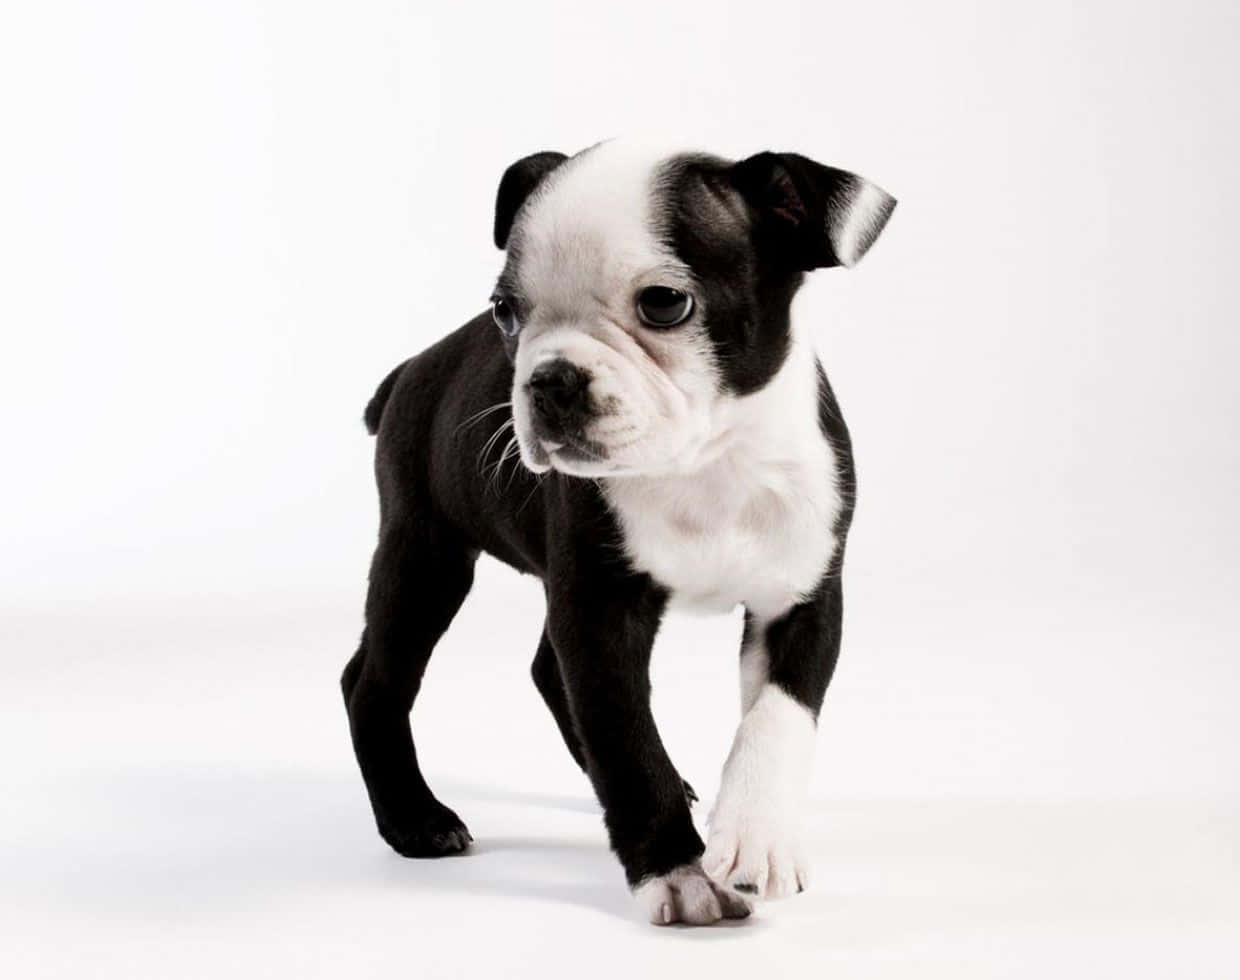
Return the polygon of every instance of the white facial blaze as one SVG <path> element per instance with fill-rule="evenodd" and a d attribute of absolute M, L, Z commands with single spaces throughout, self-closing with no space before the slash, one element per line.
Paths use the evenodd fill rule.
<path fill-rule="evenodd" d="M 548 463 L 565 472 L 585 476 L 652 471 L 684 462 L 702 441 L 719 388 L 709 346 L 697 316 L 666 332 L 643 327 L 636 314 L 636 297 L 643 287 L 660 284 L 695 294 L 693 275 L 655 236 L 656 175 L 668 152 L 613 141 L 595 147 L 555 169 L 523 210 L 513 237 L 520 286 L 530 311 L 521 331 L 515 365 L 513 412 L 523 459 L 534 470 L 546 469 Z M 601 413 L 588 424 L 584 437 L 607 451 L 604 463 L 547 454 L 534 435 L 524 387 L 537 365 L 562 356 L 591 374 L 590 399 Z"/>
<path fill-rule="evenodd" d="M 601 413 L 586 426 L 585 438 L 607 450 L 606 463 L 557 458 L 554 466 L 566 473 L 589 476 L 653 470 L 668 466 L 703 438 L 709 413 L 704 408 L 714 392 L 713 378 L 694 370 L 695 364 L 688 365 L 680 377 L 701 377 L 701 385 L 676 384 L 674 378 L 652 359 L 635 335 L 609 318 L 601 317 L 572 325 L 533 325 L 518 348 L 515 366 L 514 417 L 518 434 L 531 449 L 536 449 L 528 400 L 520 394 L 521 378 L 527 378 L 542 364 L 562 357 L 590 375 L 590 397 Z"/>

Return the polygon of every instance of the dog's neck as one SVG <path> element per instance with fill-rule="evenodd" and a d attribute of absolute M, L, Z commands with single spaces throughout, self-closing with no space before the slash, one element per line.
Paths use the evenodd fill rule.
<path fill-rule="evenodd" d="M 835 549 L 834 529 L 841 505 L 834 449 L 819 427 L 819 392 L 816 359 L 807 338 L 795 336 L 785 361 L 771 381 L 759 391 L 722 402 L 713 433 L 691 468 L 659 474 L 605 478 L 600 485 L 624 528 L 626 549 L 635 567 L 648 572 L 678 596 L 694 604 L 726 608 L 743 601 L 760 613 L 773 615 L 789 607 L 818 583 Z"/>

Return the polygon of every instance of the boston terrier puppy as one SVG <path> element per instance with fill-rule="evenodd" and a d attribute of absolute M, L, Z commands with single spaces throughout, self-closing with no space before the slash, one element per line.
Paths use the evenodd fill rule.
<path fill-rule="evenodd" d="M 500 180 L 493 240 L 507 255 L 488 310 L 389 373 L 364 412 L 376 442 L 381 531 L 371 567 L 362 640 L 341 678 L 353 743 L 381 836 L 402 856 L 431 857 L 464 851 L 473 840 L 459 816 L 435 797 L 419 768 L 409 718 L 430 654 L 470 591 L 476 559 L 483 551 L 543 582 L 547 614 L 531 673 L 575 761 L 588 774 L 604 812 L 607 831 L 643 915 L 656 924 L 703 923 L 749 915 L 751 898 L 789 896 L 806 888 L 808 867 L 798 835 L 818 716 L 841 647 L 841 565 L 855 497 L 849 434 L 807 331 L 790 320 L 790 305 L 808 270 L 855 264 L 875 242 L 896 205 L 893 197 L 865 179 L 796 154 L 764 152 L 737 162 L 695 152 L 668 154 L 613 140 L 578 153 L 538 152 L 511 165 Z M 650 707 L 649 659 L 662 614 L 670 604 L 745 610 L 740 662 L 741 717 L 704 843 L 690 815 L 692 796 L 662 744 Z"/>

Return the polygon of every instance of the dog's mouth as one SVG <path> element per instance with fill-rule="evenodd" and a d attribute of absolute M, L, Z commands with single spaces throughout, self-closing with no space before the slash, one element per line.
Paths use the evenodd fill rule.
<path fill-rule="evenodd" d="M 532 435 L 518 434 L 518 446 L 520 459 L 525 467 L 535 474 L 543 474 L 552 468 L 551 454 L 554 450 L 555 444 L 551 444 L 550 450 L 546 441 Z"/>
<path fill-rule="evenodd" d="M 570 475 L 583 476 L 598 476 L 611 472 L 615 469 L 606 446 L 582 436 L 558 432 L 555 436 L 533 434 L 527 439 L 521 440 L 523 460 L 530 469 L 538 473 L 554 470 Z"/>
<path fill-rule="evenodd" d="M 556 439 L 541 440 L 541 449 L 546 455 L 551 467 L 564 469 L 565 465 L 574 467 L 587 466 L 607 468 L 609 461 L 609 452 L 600 443 L 570 435 L 563 435 Z"/>

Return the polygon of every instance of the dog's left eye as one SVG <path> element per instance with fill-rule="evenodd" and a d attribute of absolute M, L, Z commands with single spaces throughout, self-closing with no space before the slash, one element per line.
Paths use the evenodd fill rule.
<path fill-rule="evenodd" d="M 519 326 L 514 309 L 510 303 L 502 298 L 493 299 L 492 312 L 494 321 L 505 336 L 512 337 L 518 332 Z"/>
<path fill-rule="evenodd" d="M 651 286 L 642 290 L 637 296 L 637 309 L 640 319 L 648 326 L 659 328 L 666 328 L 678 325 L 690 316 L 694 308 L 693 297 L 689 294 L 680 290 L 664 286 Z"/>

